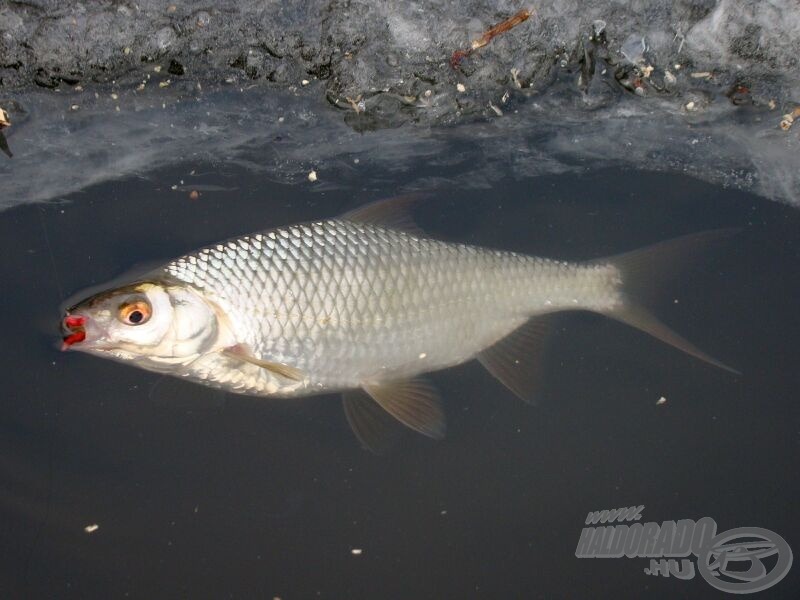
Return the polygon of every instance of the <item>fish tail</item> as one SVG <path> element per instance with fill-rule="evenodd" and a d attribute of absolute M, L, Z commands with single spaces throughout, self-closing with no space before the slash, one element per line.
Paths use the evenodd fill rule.
<path fill-rule="evenodd" d="M 736 370 L 709 355 L 662 323 L 648 308 L 659 296 L 664 282 L 668 281 L 695 257 L 715 244 L 736 234 L 740 229 L 718 229 L 691 234 L 658 243 L 651 246 L 591 262 L 595 264 L 613 265 L 618 270 L 618 281 L 622 294 L 622 301 L 603 313 L 610 317 L 639 329 L 688 354 L 730 372 L 740 374 Z"/>

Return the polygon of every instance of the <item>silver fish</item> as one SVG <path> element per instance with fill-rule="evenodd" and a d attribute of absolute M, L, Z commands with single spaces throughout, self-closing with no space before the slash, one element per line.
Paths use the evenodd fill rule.
<path fill-rule="evenodd" d="M 123 361 L 151 371 L 171 374 L 233 392 L 260 396 L 291 397 L 343 391 L 347 418 L 363 445 L 380 450 L 389 415 L 416 431 L 438 439 L 445 434 L 445 422 L 437 391 L 422 375 L 476 358 L 497 378 L 524 401 L 536 400 L 538 365 L 551 314 L 571 310 L 589 310 L 626 322 L 700 359 L 732 371 L 666 327 L 648 312 L 642 303 L 660 273 L 687 253 L 732 232 L 723 230 L 694 234 L 617 257 L 574 263 L 444 242 L 423 235 L 408 217 L 414 199 L 406 197 L 374 203 L 333 219 L 294 225 L 232 239 L 178 258 L 135 282 L 95 294 L 69 309 L 63 320 L 64 347 Z"/>

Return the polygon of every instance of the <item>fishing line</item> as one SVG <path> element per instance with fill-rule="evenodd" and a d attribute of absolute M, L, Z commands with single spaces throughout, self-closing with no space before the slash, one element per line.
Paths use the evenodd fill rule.
<path fill-rule="evenodd" d="M 55 394 L 54 413 L 48 437 L 47 460 L 47 473 L 45 509 L 44 515 L 35 533 L 32 544 L 24 565 L 23 585 L 27 588 L 30 584 L 29 575 L 32 558 L 51 516 L 52 510 L 54 469 L 56 440 L 59 422 L 60 411 L 60 396 Z M 64 298 L 63 289 L 59 280 L 57 267 L 45 219 L 43 215 L 44 211 L 43 207 L 38 206 L 36 210 L 43 232 L 43 236 L 49 256 L 54 279 L 59 295 L 59 302 Z M 34 382 L 35 396 L 39 398 L 39 383 L 40 379 L 37 372 Z"/>
<path fill-rule="evenodd" d="M 43 207 L 39 206 L 37 212 L 42 227 L 44 240 L 49 254 L 52 270 L 53 270 L 54 280 L 59 293 L 60 302 L 64 297 L 63 291 L 58 274 L 58 271 L 52 248 L 48 231 L 43 214 L 44 210 Z"/>

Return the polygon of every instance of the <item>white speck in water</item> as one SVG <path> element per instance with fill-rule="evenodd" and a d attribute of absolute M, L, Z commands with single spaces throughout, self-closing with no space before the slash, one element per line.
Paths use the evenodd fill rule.
<path fill-rule="evenodd" d="M 354 548 L 352 549 L 351 550 L 351 554 L 355 556 L 361 555 L 363 551 L 361 548 Z"/>
<path fill-rule="evenodd" d="M 659 398 L 659 400 L 655 403 L 659 406 L 666 404 L 667 400 L 664 396 L 663 396 Z"/>
<path fill-rule="evenodd" d="M 422 359 L 426 358 L 427 354 L 424 352 L 419 354 L 419 359 Z"/>
<path fill-rule="evenodd" d="M 317 181 L 317 174 L 315 170 L 313 170 L 309 172 L 307 177 L 310 182 L 314 182 Z"/>
<path fill-rule="evenodd" d="M 456 86 L 457 91 L 461 93 L 463 93 L 466 91 L 466 87 L 462 83 L 458 83 Z"/>
<path fill-rule="evenodd" d="M 89 534 L 93 533 L 99 529 L 99 525 L 95 523 L 96 524 L 92 524 L 85 526 L 84 531 L 88 534 Z"/>

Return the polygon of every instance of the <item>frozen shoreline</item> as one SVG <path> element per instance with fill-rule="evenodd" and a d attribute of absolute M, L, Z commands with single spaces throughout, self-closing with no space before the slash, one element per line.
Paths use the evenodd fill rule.
<path fill-rule="evenodd" d="M 320 186 L 359 185 L 355 159 L 395 172 L 406 163 L 444 164 L 460 186 L 486 186 L 501 176 L 526 176 L 607 166 L 685 173 L 791 204 L 800 204 L 800 125 L 781 131 L 780 118 L 800 101 L 800 39 L 790 33 L 800 27 L 790 1 L 742 2 L 699 0 L 649 3 L 563 2 L 542 4 L 530 19 L 498 37 L 453 68 L 451 56 L 487 29 L 525 6 L 519 3 L 416 4 L 315 2 L 290 6 L 249 2 L 173 5 L 148 0 L 135 4 L 33 2 L 0 4 L 0 106 L 9 111 L 12 125 L 4 131 L 14 158 L 0 157 L 0 208 L 57 198 L 102 180 L 137 175 L 177 161 L 239 162 L 281 181 L 303 181 L 310 168 L 320 170 Z M 408 188 L 431 186 L 432 181 L 406 181 Z"/>

